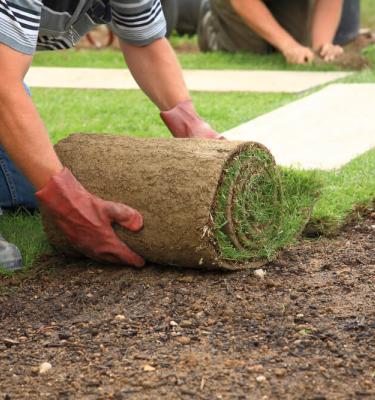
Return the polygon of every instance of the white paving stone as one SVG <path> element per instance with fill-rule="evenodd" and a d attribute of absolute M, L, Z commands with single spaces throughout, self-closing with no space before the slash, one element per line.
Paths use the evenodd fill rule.
<path fill-rule="evenodd" d="M 352 72 L 325 72 L 291 71 L 235 71 L 225 70 L 221 71 L 215 70 L 184 70 L 184 76 L 189 90 L 193 91 L 228 92 L 234 91 L 247 92 L 274 92 L 299 93 L 320 85 L 348 76 Z M 138 86 L 127 69 L 64 68 L 46 67 L 31 67 L 26 77 L 26 83 L 32 87 L 63 88 L 96 89 L 138 89 Z"/>
<path fill-rule="evenodd" d="M 334 84 L 302 99 L 289 104 L 228 131 L 224 134 L 228 139 L 235 140 L 258 141 L 267 146 L 275 157 L 277 163 L 284 166 L 291 166 L 306 169 L 332 169 L 339 168 L 354 158 L 375 146 L 375 84 Z"/>

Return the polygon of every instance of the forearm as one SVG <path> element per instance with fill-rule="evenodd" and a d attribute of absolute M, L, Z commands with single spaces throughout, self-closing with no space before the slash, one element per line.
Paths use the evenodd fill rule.
<path fill-rule="evenodd" d="M 241 17 L 249 27 L 252 30 L 262 37 L 265 40 L 282 52 L 287 47 L 295 45 L 296 43 L 295 39 L 280 25 L 262 0 L 230 0 L 233 8 Z"/>
<path fill-rule="evenodd" d="M 134 46 L 121 41 L 121 48 L 128 66 L 132 74 L 140 87 L 157 106 L 162 111 L 168 110 L 174 107 L 179 103 L 188 99 L 189 94 L 185 84 L 179 64 L 175 54 L 169 43 L 166 39 L 160 39 L 147 46 L 141 47 Z"/>
<path fill-rule="evenodd" d="M 10 157 L 35 187 L 37 190 L 45 186 L 51 177 L 62 170 L 62 166 L 54 151 L 45 128 L 32 102 L 30 97 L 26 92 L 21 81 L 17 82 L 5 81 L 2 75 L 0 82 L 0 141 Z"/>
<path fill-rule="evenodd" d="M 317 50 L 321 49 L 323 45 L 332 43 L 340 21 L 343 5 L 343 0 L 316 0 L 314 7 L 312 21 L 312 44 L 314 49 Z"/>

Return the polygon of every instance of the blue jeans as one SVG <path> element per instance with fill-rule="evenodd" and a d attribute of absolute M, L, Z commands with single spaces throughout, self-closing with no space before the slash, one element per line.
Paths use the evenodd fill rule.
<path fill-rule="evenodd" d="M 360 28 L 360 0 L 344 0 L 342 15 L 340 23 L 334 40 L 335 44 L 343 45 L 354 39 L 358 35 Z"/>
<path fill-rule="evenodd" d="M 38 206 L 35 196 L 35 190 L 31 183 L 27 179 L 19 170 L 10 159 L 3 148 L 0 145 L 0 208 L 9 209 L 26 208 L 30 210 L 35 210 Z M 26 91 L 30 94 L 29 90 L 25 84 Z"/>

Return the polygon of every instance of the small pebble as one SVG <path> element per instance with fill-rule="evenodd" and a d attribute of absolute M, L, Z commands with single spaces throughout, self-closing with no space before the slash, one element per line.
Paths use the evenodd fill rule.
<path fill-rule="evenodd" d="M 189 327 L 193 325 L 193 322 L 190 320 L 182 320 L 180 324 L 180 326 L 184 328 Z"/>
<path fill-rule="evenodd" d="M 274 374 L 279 377 L 285 376 L 287 372 L 286 369 L 282 368 L 277 368 L 274 370 Z"/>
<path fill-rule="evenodd" d="M 180 278 L 179 281 L 181 282 L 192 283 L 194 280 L 193 276 L 184 276 Z"/>
<path fill-rule="evenodd" d="M 39 369 L 39 374 L 45 374 L 51 370 L 52 369 L 52 365 L 48 362 L 42 362 L 44 363 L 40 364 Z"/>
<path fill-rule="evenodd" d="M 178 326 L 178 323 L 172 320 L 171 322 L 170 320 L 170 325 L 173 326 Z"/>
<path fill-rule="evenodd" d="M 156 370 L 156 368 L 151 366 L 152 365 L 144 365 L 143 370 L 145 372 L 152 372 Z"/>
<path fill-rule="evenodd" d="M 116 315 L 115 318 L 116 321 L 123 321 L 127 318 L 123 315 Z"/>
<path fill-rule="evenodd" d="M 256 377 L 256 381 L 259 383 L 263 383 L 266 382 L 267 378 L 263 375 L 260 375 Z"/>
<path fill-rule="evenodd" d="M 262 279 L 264 279 L 266 275 L 266 271 L 262 269 L 258 269 L 254 271 L 254 275 L 259 278 Z"/>
<path fill-rule="evenodd" d="M 12 347 L 12 346 L 20 344 L 19 343 L 19 341 L 12 339 L 8 338 L 4 338 L 6 339 L 3 339 L 4 344 L 8 347 Z"/>
<path fill-rule="evenodd" d="M 177 338 L 177 340 L 180 344 L 185 345 L 190 344 L 191 340 L 189 337 L 185 336 L 181 336 Z"/>
<path fill-rule="evenodd" d="M 66 340 L 70 338 L 71 336 L 70 332 L 66 331 L 62 331 L 58 333 L 58 336 L 60 340 Z"/>
<path fill-rule="evenodd" d="M 247 368 L 248 371 L 253 372 L 259 372 L 263 370 L 263 366 L 260 364 L 255 364 L 257 365 L 252 365 Z"/>

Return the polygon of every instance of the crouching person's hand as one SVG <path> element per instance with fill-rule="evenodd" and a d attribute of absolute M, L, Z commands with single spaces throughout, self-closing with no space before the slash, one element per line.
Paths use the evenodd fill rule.
<path fill-rule="evenodd" d="M 311 63 L 314 59 L 314 53 L 310 48 L 303 46 L 296 42 L 296 43 L 289 44 L 282 48 L 281 51 L 284 56 L 286 60 L 289 64 L 306 64 Z"/>
<path fill-rule="evenodd" d="M 325 61 L 327 62 L 331 62 L 333 61 L 342 54 L 343 54 L 344 50 L 341 46 L 332 44 L 333 43 L 327 43 L 322 46 L 318 51 L 319 56 Z"/>
<path fill-rule="evenodd" d="M 224 139 L 224 137 L 220 135 L 212 129 L 208 123 L 201 119 L 197 113 L 191 100 L 187 100 L 180 103 L 171 110 L 161 112 L 160 115 L 162 119 L 174 137 L 179 138 L 197 138 L 220 139 Z"/>
<path fill-rule="evenodd" d="M 144 266 L 144 260 L 119 239 L 113 230 L 112 223 L 116 223 L 131 231 L 139 231 L 143 225 L 143 218 L 139 212 L 123 204 L 105 201 L 91 194 L 79 183 L 68 169 L 64 168 L 62 172 L 52 178 L 46 186 L 36 193 L 43 209 L 53 220 L 56 225 L 66 236 L 75 249 L 90 258 L 98 261 L 132 265 L 139 267 Z"/>

